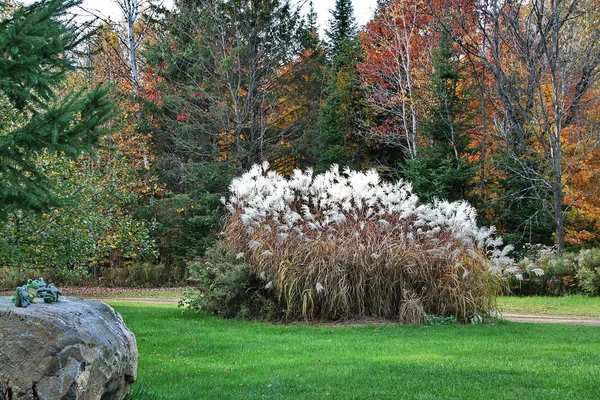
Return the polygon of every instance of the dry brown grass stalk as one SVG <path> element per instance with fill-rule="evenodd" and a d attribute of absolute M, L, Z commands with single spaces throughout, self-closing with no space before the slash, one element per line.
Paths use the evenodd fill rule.
<path fill-rule="evenodd" d="M 238 213 L 232 213 L 225 225 L 223 239 L 227 245 L 244 254 L 256 274 L 264 278 L 265 285 L 271 282 L 287 312 L 287 319 L 338 320 L 375 317 L 395 320 L 405 323 L 424 323 L 426 315 L 453 316 L 460 321 L 467 321 L 471 315 L 485 313 L 495 308 L 494 300 L 499 288 L 499 279 L 489 271 L 486 255 L 482 251 L 474 252 L 442 230 L 434 238 L 407 240 L 404 233 L 410 231 L 411 220 L 388 216 L 389 227 L 383 229 L 377 221 L 361 219 L 354 221 L 349 218 L 345 223 L 336 225 L 335 230 L 325 231 L 305 229 L 301 232 L 278 232 L 266 223 L 249 231 L 241 221 Z"/>

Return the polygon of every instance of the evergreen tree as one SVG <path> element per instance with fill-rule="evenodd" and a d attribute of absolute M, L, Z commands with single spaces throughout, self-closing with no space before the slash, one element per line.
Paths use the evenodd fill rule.
<path fill-rule="evenodd" d="M 360 46 L 358 40 L 345 40 L 343 45 L 335 55 L 328 72 L 329 85 L 326 89 L 326 97 L 321 110 L 319 144 L 316 157 L 316 171 L 321 172 L 327 170 L 333 164 L 360 169 L 364 167 L 363 158 L 366 152 L 364 140 L 359 136 L 360 126 L 363 116 L 363 97 L 355 67 L 361 56 Z"/>
<path fill-rule="evenodd" d="M 309 32 L 318 32 L 319 27 L 318 24 L 318 16 L 314 8 L 314 4 L 312 0 L 309 3 L 309 11 L 306 16 L 307 28 Z"/>
<path fill-rule="evenodd" d="M 226 191 L 231 178 L 257 163 L 267 160 L 282 167 L 294 155 L 289 148 L 306 130 L 305 105 L 299 103 L 305 95 L 294 77 L 315 77 L 312 72 L 305 72 L 305 53 L 311 41 L 297 9 L 287 0 L 187 0 L 176 3 L 175 9 L 166 16 L 156 43 L 145 52 L 149 75 L 154 77 L 154 85 L 159 98 L 147 103 L 153 120 L 150 126 L 157 153 L 155 165 L 169 193 L 168 197 L 152 203 L 149 213 L 160 216 L 159 221 L 163 256 L 169 254 L 180 260 L 201 255 L 218 227 L 221 209 L 219 199 Z M 319 97 L 320 91 L 316 90 L 310 95 Z M 172 214 L 172 209 L 179 209 L 180 213 Z"/>
<path fill-rule="evenodd" d="M 331 17 L 328 22 L 329 28 L 325 32 L 330 52 L 332 58 L 338 53 L 343 46 L 343 43 L 349 40 L 353 40 L 356 36 L 358 31 L 358 26 L 355 18 L 352 0 L 336 0 L 335 8 L 330 10 Z"/>
<path fill-rule="evenodd" d="M 468 91 L 461 87 L 462 80 L 459 62 L 451 40 L 446 34 L 442 34 L 439 45 L 433 52 L 433 62 L 434 70 L 431 78 L 432 98 L 428 118 L 421 123 L 421 134 L 427 141 L 427 146 L 419 150 L 418 156 L 407 161 L 405 172 L 406 179 L 412 182 L 415 191 L 423 201 L 430 201 L 435 198 L 453 201 L 466 198 L 474 175 L 474 167 L 465 159 L 469 152 L 470 139 L 466 131 L 469 125 L 469 113 L 467 107 Z"/>
<path fill-rule="evenodd" d="M 90 91 L 81 90 L 65 95 L 63 85 L 68 73 L 77 68 L 72 56 L 85 36 L 82 27 L 64 21 L 69 8 L 79 4 L 79 0 L 45 0 L 28 6 L 20 6 L 7 18 L 0 21 L 0 104 L 3 109 L 0 126 L 0 220 L 15 210 L 42 211 L 61 203 L 59 197 L 52 191 L 47 178 L 34 161 L 42 152 L 59 153 L 72 158 L 91 148 L 106 131 L 103 127 L 111 115 L 113 107 L 105 89 L 98 87 Z"/>
<path fill-rule="evenodd" d="M 365 153 L 364 142 L 358 134 L 363 116 L 363 95 L 359 84 L 356 66 L 362 55 L 359 41 L 357 37 L 357 26 L 351 0 L 337 0 L 334 9 L 330 11 L 331 17 L 326 35 L 328 39 L 328 44 L 330 64 L 327 73 L 328 83 L 325 92 L 325 97 L 321 112 L 319 125 L 320 133 L 318 137 L 319 145 L 316 149 L 316 171 L 321 172 L 326 170 L 333 164 L 360 169 L 363 165 L 363 157 Z"/>

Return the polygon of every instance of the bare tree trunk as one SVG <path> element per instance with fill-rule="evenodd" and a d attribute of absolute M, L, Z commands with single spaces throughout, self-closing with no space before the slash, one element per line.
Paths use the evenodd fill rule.
<path fill-rule="evenodd" d="M 137 97 L 139 90 L 139 78 L 136 54 L 139 43 L 139 39 L 136 39 L 134 30 L 135 24 L 140 14 L 140 0 L 115 0 L 121 9 L 127 28 L 127 38 L 125 42 L 127 47 L 130 71 L 131 71 L 132 87 L 133 92 Z"/>
<path fill-rule="evenodd" d="M 565 250 L 565 213 L 563 208 L 564 200 L 564 186 L 562 181 L 563 177 L 562 154 L 562 148 L 560 138 L 560 126 L 558 125 L 553 133 L 553 137 L 551 139 L 552 156 L 551 160 L 552 164 L 552 181 L 551 185 L 552 189 L 554 206 L 554 215 L 557 251 L 561 253 Z"/>

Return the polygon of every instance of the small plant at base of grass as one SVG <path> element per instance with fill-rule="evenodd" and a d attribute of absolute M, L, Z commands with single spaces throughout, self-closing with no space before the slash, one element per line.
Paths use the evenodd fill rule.
<path fill-rule="evenodd" d="M 217 243 L 208 249 L 202 261 L 195 261 L 188 264 L 192 278 L 196 282 L 197 290 L 187 291 L 179 304 L 182 307 L 199 311 L 226 318 L 259 319 L 280 319 L 282 315 L 273 290 L 251 271 L 248 264 L 231 249 L 221 243 Z"/>
<path fill-rule="evenodd" d="M 452 325 L 457 323 L 456 319 L 454 316 L 450 316 L 446 317 L 442 316 L 428 315 L 426 318 L 426 324 L 432 326 Z"/>

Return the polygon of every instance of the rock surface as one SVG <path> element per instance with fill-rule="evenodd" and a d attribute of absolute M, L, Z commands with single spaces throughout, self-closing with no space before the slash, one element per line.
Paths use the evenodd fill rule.
<path fill-rule="evenodd" d="M 125 325 L 120 315 L 105 303 L 84 300 L 74 297 L 60 297 L 59 302 L 47 304 L 39 301 L 26 308 L 16 308 L 9 297 L 0 297 L 0 400 L 32 399 L 49 400 L 102 400 L 123 399 L 129 391 L 130 385 L 136 380 L 138 355 L 135 336 Z"/>

